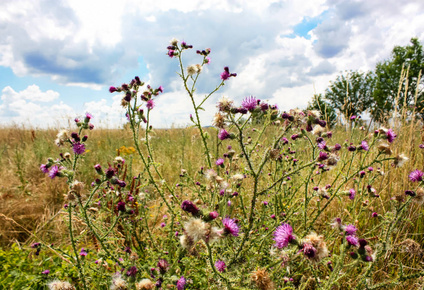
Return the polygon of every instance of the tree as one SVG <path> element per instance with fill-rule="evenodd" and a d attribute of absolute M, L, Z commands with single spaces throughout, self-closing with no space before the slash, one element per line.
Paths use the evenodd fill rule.
<path fill-rule="evenodd" d="M 389 59 L 377 64 L 374 75 L 375 83 L 373 94 L 374 103 L 371 110 L 371 114 L 375 120 L 382 122 L 392 116 L 392 111 L 401 112 L 405 107 L 411 107 L 416 106 L 416 112 L 422 119 L 423 115 L 424 103 L 423 78 L 418 79 L 420 72 L 424 72 L 424 55 L 422 46 L 417 38 L 412 38 L 410 41 L 411 44 L 404 47 L 400 46 L 395 46 Z M 415 94 L 418 86 L 417 104 L 415 102 Z"/>
<path fill-rule="evenodd" d="M 320 113 L 322 117 L 321 118 L 325 120 L 330 128 L 334 126 L 336 124 L 337 120 L 337 116 L 336 111 L 332 105 L 324 100 L 322 94 L 317 94 L 315 95 L 314 95 L 312 100 L 308 103 L 307 110 L 318 110 Z"/>
<path fill-rule="evenodd" d="M 372 102 L 372 93 L 374 80 L 371 72 L 365 73 L 354 71 L 346 71 L 345 74 L 338 76 L 334 82 L 330 82 L 330 85 L 325 94 L 325 99 L 329 101 L 333 107 L 339 111 L 347 121 L 352 115 L 358 115 L 367 110 L 370 106 Z"/>

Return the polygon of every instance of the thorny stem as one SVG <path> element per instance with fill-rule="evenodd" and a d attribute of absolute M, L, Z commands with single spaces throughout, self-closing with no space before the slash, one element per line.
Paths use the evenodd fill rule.
<path fill-rule="evenodd" d="M 87 289 L 85 278 L 84 270 L 82 266 L 81 267 L 81 262 L 79 258 L 79 253 L 78 253 L 73 234 L 72 223 L 72 207 L 73 207 L 72 203 L 69 203 L 68 208 L 68 216 L 69 214 L 68 227 L 69 233 L 70 235 L 71 243 L 74 253 L 77 264 L 77 266 L 79 273 L 80 278 L 83 284 L 84 289 Z"/>

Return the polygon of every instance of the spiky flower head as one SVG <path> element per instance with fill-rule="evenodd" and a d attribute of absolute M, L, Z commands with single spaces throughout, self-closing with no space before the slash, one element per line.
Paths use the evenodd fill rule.
<path fill-rule="evenodd" d="M 124 290 L 128 289 L 128 285 L 126 281 L 122 279 L 120 274 L 118 274 L 113 277 L 112 282 L 110 288 L 112 290 Z"/>
<path fill-rule="evenodd" d="M 85 151 L 85 145 L 79 142 L 77 142 L 72 145 L 73 152 L 78 155 L 80 155 L 84 153 Z"/>
<path fill-rule="evenodd" d="M 258 289 L 263 290 L 272 290 L 274 289 L 274 285 L 272 281 L 269 276 L 269 275 L 265 269 L 259 269 L 251 273 L 251 281 L 255 284 Z"/>
<path fill-rule="evenodd" d="M 70 284 L 69 282 L 57 280 L 54 280 L 47 284 L 50 290 L 75 290 L 75 287 Z"/>
<path fill-rule="evenodd" d="M 191 65 L 187 67 L 187 74 L 190 76 L 201 73 L 202 69 L 202 66 L 199 64 L 193 64 L 195 65 Z"/>
<path fill-rule="evenodd" d="M 313 262 L 318 262 L 322 260 L 324 258 L 328 256 L 328 250 L 326 246 L 326 244 L 322 235 L 319 236 L 315 233 L 311 233 L 311 234 L 305 237 L 303 241 L 302 245 L 307 247 L 307 251 L 306 253 L 304 252 L 307 258 L 311 260 Z M 312 253 L 314 254 L 312 257 Z"/>
<path fill-rule="evenodd" d="M 393 153 L 391 149 L 389 144 L 385 143 L 380 143 L 377 147 L 377 148 L 380 152 L 385 154 L 390 155 Z"/>
<path fill-rule="evenodd" d="M 220 114 L 222 113 L 219 113 L 219 112 L 215 114 L 213 121 L 213 125 L 219 128 L 224 128 L 225 124 L 225 119 L 224 115 Z"/>
<path fill-rule="evenodd" d="M 224 140 L 230 138 L 231 136 L 225 129 L 221 129 L 219 133 L 218 132 L 218 137 L 220 140 Z"/>
<path fill-rule="evenodd" d="M 220 272 L 224 272 L 226 269 L 226 265 L 224 261 L 218 260 L 214 263 L 216 264 L 214 265 L 216 269 Z"/>
<path fill-rule="evenodd" d="M 393 130 L 391 129 L 389 129 L 386 134 L 388 142 L 391 143 L 392 143 L 397 136 Z"/>
<path fill-rule="evenodd" d="M 419 182 L 423 181 L 423 179 L 424 173 L 421 171 L 417 169 L 409 173 L 409 179 L 413 182 Z"/>
<path fill-rule="evenodd" d="M 180 276 L 182 277 L 177 281 L 177 289 L 180 290 L 184 290 L 185 288 L 186 282 L 186 278 L 185 280 L 184 276 Z"/>
<path fill-rule="evenodd" d="M 55 141 L 56 145 L 59 146 L 63 146 L 65 142 L 69 140 L 69 132 L 66 130 L 61 130 L 57 135 L 57 139 Z"/>
<path fill-rule="evenodd" d="M 235 221 L 236 220 L 227 217 L 225 218 L 224 218 L 222 222 L 224 226 L 224 234 L 229 235 L 236 237 L 239 235 L 239 227 Z"/>
<path fill-rule="evenodd" d="M 359 148 L 365 151 L 368 151 L 369 150 L 369 146 L 367 142 L 365 140 L 363 141 L 362 141 L 360 146 Z"/>
<path fill-rule="evenodd" d="M 179 41 L 177 40 L 179 39 L 173 38 L 170 40 L 170 44 L 173 46 L 177 46 Z"/>
<path fill-rule="evenodd" d="M 280 249 L 288 246 L 288 244 L 295 240 L 295 236 L 293 235 L 293 231 L 292 227 L 289 224 L 285 223 L 276 228 L 276 229 L 273 234 L 274 236 L 274 241 L 276 242 L 274 246 Z"/>
<path fill-rule="evenodd" d="M 357 230 L 357 229 L 354 225 L 350 224 L 344 227 L 346 228 L 345 229 L 344 228 L 346 235 L 355 235 Z"/>
<path fill-rule="evenodd" d="M 258 100 L 253 96 L 247 96 L 242 102 L 242 107 L 246 109 L 251 112 L 256 108 L 258 104 Z"/>
<path fill-rule="evenodd" d="M 225 112 L 229 112 L 233 106 L 233 101 L 224 96 L 218 101 L 218 103 L 217 107 L 219 108 L 219 111 Z"/>
<path fill-rule="evenodd" d="M 150 290 L 155 288 L 155 284 L 149 279 L 145 278 L 146 279 L 143 279 L 139 282 L 135 284 L 136 288 L 136 290 Z"/>
<path fill-rule="evenodd" d="M 186 235 L 194 242 L 195 242 L 199 240 L 206 239 L 206 236 L 208 232 L 208 227 L 206 223 L 200 219 L 196 218 L 191 218 L 186 224 L 185 222 L 184 228 Z"/>
<path fill-rule="evenodd" d="M 182 202 L 181 208 L 185 211 L 190 213 L 194 216 L 196 216 L 198 215 L 200 211 L 194 203 L 188 200 L 186 200 Z"/>
<path fill-rule="evenodd" d="M 410 159 L 403 154 L 400 154 L 395 157 L 394 164 L 396 167 L 400 167 L 404 165 L 404 163 L 405 163 Z"/>
<path fill-rule="evenodd" d="M 346 236 L 346 241 L 347 241 L 349 245 L 354 246 L 355 246 L 355 247 L 359 245 L 359 241 L 357 237 L 354 235 L 348 235 L 350 236 Z"/>

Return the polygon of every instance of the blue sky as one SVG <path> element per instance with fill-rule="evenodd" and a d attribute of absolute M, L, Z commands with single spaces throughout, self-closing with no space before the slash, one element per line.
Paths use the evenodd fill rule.
<path fill-rule="evenodd" d="M 2 0 L 0 7 L 0 125 L 21 124 L 30 127 L 67 127 L 69 120 L 88 111 L 94 115 L 93 122 L 99 126 L 118 127 L 125 121 L 120 104 L 121 96 L 109 94 L 108 87 L 130 81 L 136 75 L 154 87 L 163 86 L 165 91 L 158 99 L 151 115 L 154 127 L 183 126 L 189 124 L 189 115 L 192 111 L 190 103 L 175 72 L 179 70 L 176 61 L 166 56 L 166 47 L 173 37 L 191 44 L 197 49 L 212 48 L 211 63 L 202 73 L 197 92 L 199 98 L 217 85 L 224 65 L 239 75 L 232 79 L 205 104 L 206 111 L 201 116 L 205 125 L 210 124 L 218 98 L 225 96 L 239 102 L 249 94 L 279 105 L 280 109 L 304 108 L 314 93 L 323 93 L 330 82 L 344 70 L 371 70 L 378 61 L 386 59 L 395 45 L 407 45 L 411 37 L 417 37 L 424 42 L 424 2 L 417 0 L 371 0 L 367 1 L 339 0 L 313 0 L 297 1 L 269 0 L 259 1 L 225 0 L 206 1 L 130 0 L 110 1 L 90 0 Z M 189 65 L 200 61 L 193 51 L 185 56 L 185 64 Z"/>

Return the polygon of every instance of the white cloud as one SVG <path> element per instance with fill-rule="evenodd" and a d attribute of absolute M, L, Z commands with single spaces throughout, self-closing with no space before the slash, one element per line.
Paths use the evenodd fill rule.
<path fill-rule="evenodd" d="M 17 92 L 9 86 L 5 87 L 2 91 L 0 109 L 0 123 L 5 124 L 22 124 L 29 127 L 48 127 L 67 126 L 69 120 L 71 120 L 75 115 L 73 109 L 68 105 L 62 102 L 56 103 L 51 103 L 59 97 L 59 93 L 51 90 L 44 92 L 41 91 L 39 87 L 35 85 L 31 85 L 24 90 Z"/>
<path fill-rule="evenodd" d="M 202 72 L 197 92 L 200 96 L 215 88 L 224 65 L 239 76 L 228 81 L 223 89 L 206 104 L 207 112 L 201 116 L 210 125 L 218 96 L 225 94 L 238 102 L 247 95 L 254 95 L 262 99 L 272 98 L 282 108 L 289 106 L 304 107 L 314 92 L 321 93 L 340 71 L 351 69 L 370 70 L 379 61 L 386 59 L 395 45 L 406 45 L 411 37 L 416 36 L 424 41 L 424 2 L 417 0 L 358 1 L 350 0 L 327 0 L 287 1 L 279 0 L 251 1 L 247 0 L 181 1 L 170 0 L 160 1 L 137 0 L 91 1 L 80 0 L 58 1 L 5 0 L 0 3 L 0 65 L 12 68 L 15 74 L 22 76 L 47 76 L 57 83 L 69 86 L 78 86 L 97 90 L 126 81 L 121 78 L 139 66 L 138 58 L 142 57 L 148 69 L 147 77 L 153 86 L 163 85 L 166 93 L 157 98 L 157 105 L 152 112 L 153 125 L 158 127 L 189 123 L 189 115 L 192 111 L 190 101 L 186 98 L 175 72 L 179 70 L 176 60 L 166 57 L 166 47 L 173 36 L 194 45 L 196 49 L 212 48 L 212 63 Z M 13 102 L 4 101 L 0 108 L 13 116 L 23 106 L 28 110 L 39 111 L 46 107 L 39 102 L 58 102 L 59 95 L 37 91 L 38 99 L 28 99 L 24 92 L 15 92 Z M 123 117 L 118 108 L 120 100 L 117 96 L 114 101 L 94 100 L 86 103 L 84 108 L 100 116 L 105 124 L 121 124 Z M 312 30 L 302 32 L 310 38 L 293 35 L 298 24 L 314 18 L 320 19 L 318 26 Z M 184 55 L 186 65 L 198 62 L 199 58 L 193 50 Z M 59 106 L 66 107 L 67 100 L 60 100 Z M 12 96 L 12 92 L 5 91 L 2 96 Z"/>

